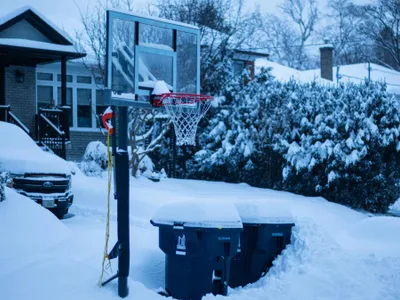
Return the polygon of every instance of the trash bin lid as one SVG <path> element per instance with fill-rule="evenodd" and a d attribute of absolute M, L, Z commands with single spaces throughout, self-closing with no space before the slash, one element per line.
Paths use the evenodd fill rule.
<path fill-rule="evenodd" d="M 266 201 L 248 201 L 234 202 L 243 224 L 290 224 L 294 223 L 293 217 L 289 209 L 283 205 L 279 203 L 274 202 L 270 202 Z"/>
<path fill-rule="evenodd" d="M 179 224 L 185 227 L 208 228 L 243 228 L 241 219 L 233 203 L 225 202 L 214 202 L 202 200 L 200 201 L 195 201 L 175 202 L 164 205 L 156 212 L 151 221 L 152 224 L 156 226 L 163 225 L 168 225 L 173 226 Z"/>

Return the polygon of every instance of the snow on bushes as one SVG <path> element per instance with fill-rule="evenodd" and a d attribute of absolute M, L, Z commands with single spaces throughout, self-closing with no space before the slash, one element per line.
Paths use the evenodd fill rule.
<path fill-rule="evenodd" d="M 284 83 L 274 80 L 265 69 L 258 77 L 247 85 L 239 81 L 233 81 L 224 92 L 226 101 L 219 101 L 217 108 L 212 108 L 210 118 L 206 127 L 200 130 L 198 151 L 189 163 L 190 167 L 186 177 L 237 182 L 243 181 L 256 186 L 282 189 L 306 195 L 321 195 L 332 201 L 375 212 L 383 212 L 399 197 L 399 190 L 397 183 L 399 177 L 400 123 L 400 107 L 399 100 L 387 94 L 385 85 L 366 82 L 360 85 L 346 84 L 335 86 L 322 86 L 315 83 L 301 84 L 295 81 Z"/>
<path fill-rule="evenodd" d="M 6 200 L 5 188 L 5 184 L 6 184 L 9 178 L 9 174 L 6 172 L 0 172 L 0 202 Z"/>
<path fill-rule="evenodd" d="M 102 177 L 105 171 L 107 170 L 108 164 L 107 147 L 103 143 L 99 141 L 93 141 L 88 144 L 84 154 L 83 159 L 79 166 L 81 170 L 85 175 L 93 177 Z"/>

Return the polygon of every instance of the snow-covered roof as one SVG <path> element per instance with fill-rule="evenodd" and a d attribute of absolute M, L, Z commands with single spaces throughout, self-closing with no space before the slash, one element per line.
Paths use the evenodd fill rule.
<path fill-rule="evenodd" d="M 400 72 L 372 63 L 370 63 L 370 80 L 376 82 L 387 82 L 387 92 L 395 94 L 400 94 Z M 359 64 L 354 64 L 339 66 L 339 76 L 340 74 L 339 82 L 347 82 L 360 83 L 365 81 L 368 77 L 369 70 L 368 63 L 357 63 Z M 320 78 L 320 69 L 316 69 L 312 70 L 302 71 L 303 75 L 306 76 L 312 77 L 312 76 Z M 333 67 L 333 74 L 335 83 L 338 70 L 338 67 Z"/>
<path fill-rule="evenodd" d="M 324 79 L 319 76 L 314 76 L 314 74 L 308 73 L 291 68 L 274 62 L 269 61 L 265 59 L 257 59 L 255 63 L 256 69 L 256 73 L 258 73 L 262 67 L 267 68 L 271 68 L 271 73 L 277 80 L 285 82 L 292 79 L 303 83 L 316 82 L 327 85 L 331 85 L 334 83 L 330 81 L 325 79 Z"/>
<path fill-rule="evenodd" d="M 259 72 L 262 67 L 271 67 L 271 73 L 277 80 L 286 82 L 292 79 L 305 83 L 315 81 L 324 84 L 334 85 L 337 84 L 336 76 L 338 67 L 333 67 L 333 73 L 334 81 L 331 81 L 321 78 L 320 69 L 316 69 L 303 71 L 298 70 L 264 59 L 258 59 L 256 62 L 256 72 Z M 377 82 L 387 82 L 387 92 L 395 94 L 400 94 L 400 72 L 372 63 L 370 65 L 371 70 L 370 77 L 371 80 Z M 368 79 L 368 63 L 358 63 L 360 64 L 344 65 L 339 67 L 339 71 L 340 77 L 339 82 L 346 82 L 361 83 Z"/>
<path fill-rule="evenodd" d="M 19 8 L 1 17 L 0 18 L 0 26 L 13 19 L 29 10 L 30 10 L 51 27 L 67 40 L 69 42 L 73 45 L 73 41 L 69 35 L 63 30 L 62 30 L 42 14 L 35 9 L 34 7 L 28 5 Z"/>
<path fill-rule="evenodd" d="M 52 43 L 42 42 L 24 39 L 10 38 L 0 38 L 0 45 L 7 46 L 12 46 L 26 48 L 45 50 L 51 51 L 55 51 L 78 54 L 79 53 L 75 48 L 73 45 L 61 45 Z"/>

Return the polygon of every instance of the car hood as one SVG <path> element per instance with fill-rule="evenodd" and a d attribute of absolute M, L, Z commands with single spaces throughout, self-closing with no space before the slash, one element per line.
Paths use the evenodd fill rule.
<path fill-rule="evenodd" d="M 27 173 L 44 174 L 62 174 L 67 176 L 71 174 L 71 169 L 69 165 L 66 161 L 55 155 L 38 149 L 37 151 L 23 151 L 21 150 L 11 151 L 4 149 L 0 149 L 0 171 L 6 171 L 12 174 L 23 174 Z"/>

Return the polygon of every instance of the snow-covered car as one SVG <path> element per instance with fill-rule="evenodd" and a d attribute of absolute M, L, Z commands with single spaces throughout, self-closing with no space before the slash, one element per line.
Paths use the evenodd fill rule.
<path fill-rule="evenodd" d="M 19 193 L 32 199 L 37 203 L 50 210 L 58 217 L 62 218 L 68 211 L 73 202 L 73 195 L 71 187 L 72 183 L 72 175 L 70 165 L 64 160 L 54 154 L 44 151 L 20 128 L 10 123 L 0 122 L 0 137 L 2 141 L 0 148 L 0 172 L 5 172 L 9 173 L 8 186 L 13 188 Z"/>

